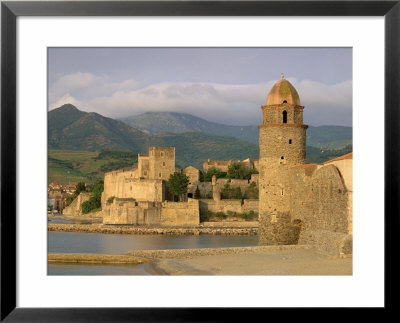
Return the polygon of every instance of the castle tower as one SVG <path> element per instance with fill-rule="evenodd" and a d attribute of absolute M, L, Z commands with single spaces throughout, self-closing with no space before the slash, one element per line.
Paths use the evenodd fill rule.
<path fill-rule="evenodd" d="M 290 175 L 290 167 L 305 163 L 306 147 L 306 130 L 308 126 L 303 124 L 303 112 L 304 106 L 301 106 L 299 95 L 291 83 L 285 79 L 282 73 L 282 78 L 275 83 L 268 95 L 266 102 L 262 107 L 263 121 L 259 128 L 259 173 L 259 243 L 264 245 L 275 244 L 290 244 L 297 243 L 298 227 L 294 227 L 291 223 L 289 210 L 290 206 L 290 191 L 289 187 Z"/>

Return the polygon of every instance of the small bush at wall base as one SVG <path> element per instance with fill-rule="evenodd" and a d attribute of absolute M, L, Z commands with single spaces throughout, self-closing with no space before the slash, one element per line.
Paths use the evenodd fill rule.
<path fill-rule="evenodd" d="M 215 216 L 218 218 L 220 218 L 225 219 L 226 217 L 226 215 L 222 212 L 216 212 Z"/>
<path fill-rule="evenodd" d="M 200 212 L 200 222 L 205 222 L 209 221 L 209 219 L 213 216 L 213 212 L 209 211 L 210 210 L 207 210 Z"/>
<path fill-rule="evenodd" d="M 257 214 L 252 210 L 250 211 L 248 212 L 250 213 L 244 213 L 240 214 L 240 217 L 246 220 L 251 220 L 256 218 L 257 216 Z"/>

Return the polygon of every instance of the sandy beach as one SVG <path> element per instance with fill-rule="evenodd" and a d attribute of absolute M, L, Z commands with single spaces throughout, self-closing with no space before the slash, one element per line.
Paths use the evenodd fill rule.
<path fill-rule="evenodd" d="M 289 249 L 287 250 L 275 250 L 250 253 L 196 256 L 190 258 L 178 259 L 158 259 L 152 262 L 144 264 L 146 271 L 153 275 L 352 275 L 352 258 L 341 258 L 329 256 L 320 253 L 313 249 Z"/>

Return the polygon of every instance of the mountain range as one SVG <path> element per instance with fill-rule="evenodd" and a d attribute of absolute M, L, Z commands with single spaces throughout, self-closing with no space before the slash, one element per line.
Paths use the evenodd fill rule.
<path fill-rule="evenodd" d="M 48 112 L 48 149 L 91 151 L 111 150 L 116 151 L 129 151 L 137 153 L 147 153 L 149 146 L 176 146 L 176 166 L 184 167 L 191 165 L 201 169 L 203 161 L 208 159 L 223 160 L 241 160 L 249 157 L 258 159 L 258 126 L 235 126 L 223 125 L 207 121 L 188 114 L 174 113 L 146 113 L 140 116 L 115 120 L 93 112 L 88 113 L 79 110 L 71 104 L 67 104 Z M 309 145 L 309 136 L 312 143 L 316 143 L 314 147 L 307 146 L 307 162 L 321 162 L 352 150 L 347 144 L 351 143 L 351 128 L 347 127 L 327 126 L 325 127 L 310 127 L 307 136 L 307 141 Z"/>
<path fill-rule="evenodd" d="M 181 133 L 188 132 L 200 132 L 212 134 L 220 136 L 229 136 L 248 141 L 258 145 L 259 135 L 259 131 L 257 125 L 241 126 L 224 125 L 208 121 L 192 115 L 184 113 L 170 112 L 147 112 L 140 115 L 118 119 L 132 127 L 150 134 L 157 134 L 165 132 Z M 352 143 L 352 128 L 343 126 L 309 126 L 307 130 L 307 145 L 324 149 L 341 149 Z"/>

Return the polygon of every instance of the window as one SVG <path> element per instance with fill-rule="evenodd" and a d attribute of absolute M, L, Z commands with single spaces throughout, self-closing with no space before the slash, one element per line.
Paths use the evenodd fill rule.
<path fill-rule="evenodd" d="M 165 166 L 165 162 L 163 162 L 162 165 Z"/>
<path fill-rule="evenodd" d="M 289 139 L 289 144 L 292 144 L 292 139 Z"/>
<path fill-rule="evenodd" d="M 287 103 L 287 100 L 284 100 L 283 103 Z"/>
<path fill-rule="evenodd" d="M 281 160 L 285 159 L 284 158 L 284 156 L 281 156 Z"/>
<path fill-rule="evenodd" d="M 287 112 L 285 109 L 283 112 L 283 123 L 287 123 Z"/>
<path fill-rule="evenodd" d="M 159 175 L 160 179 L 162 175 L 160 172 Z"/>
<path fill-rule="evenodd" d="M 164 152 L 162 152 L 160 154 L 162 158 L 164 156 Z"/>

